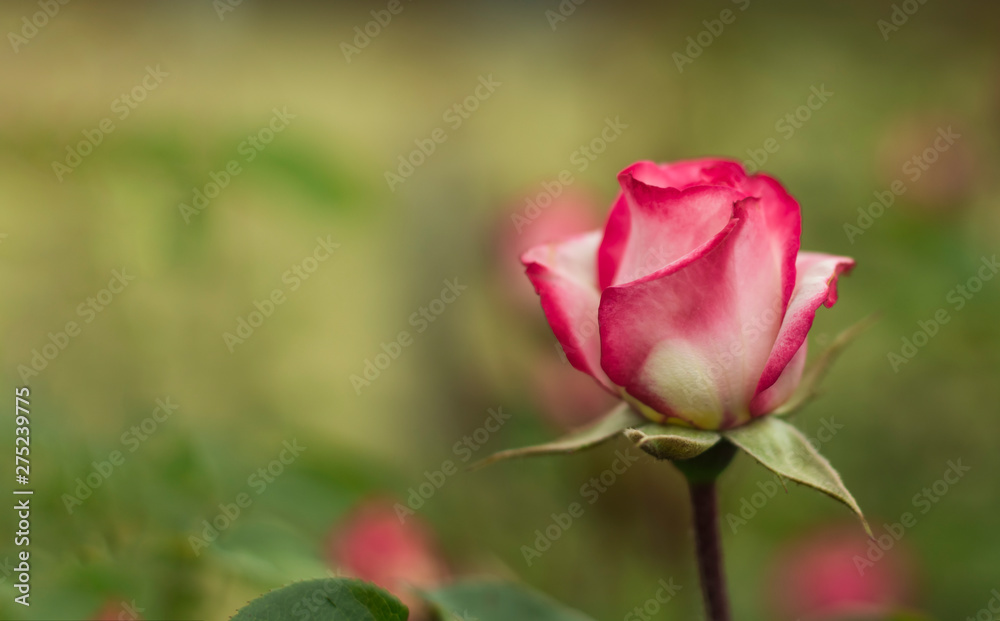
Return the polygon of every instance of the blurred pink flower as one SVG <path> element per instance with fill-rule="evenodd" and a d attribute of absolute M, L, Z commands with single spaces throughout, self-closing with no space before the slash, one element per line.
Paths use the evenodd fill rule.
<path fill-rule="evenodd" d="M 596 200 L 583 191 L 573 191 L 564 189 L 560 195 L 547 201 L 540 201 L 538 195 L 527 196 L 513 203 L 498 226 L 499 232 L 497 262 L 499 266 L 501 284 L 504 292 L 521 311 L 537 313 L 539 302 L 532 285 L 524 279 L 524 266 L 516 259 L 533 246 L 549 243 L 591 230 L 600 226 Z"/>
<path fill-rule="evenodd" d="M 560 195 L 554 197 L 546 191 L 526 195 L 509 206 L 498 225 L 497 271 L 503 296 L 517 312 L 541 321 L 538 298 L 530 282 L 524 278 L 524 266 L 516 258 L 534 246 L 550 243 L 594 229 L 601 225 L 597 200 L 586 191 L 561 188 Z M 542 355 L 532 356 L 530 379 L 534 401 L 544 415 L 560 428 L 568 429 L 584 425 L 613 407 L 615 400 L 590 380 L 576 372 L 568 362 L 560 361 L 553 341 L 553 347 L 545 349 Z"/>
<path fill-rule="evenodd" d="M 618 400 L 592 381 L 590 377 L 580 373 L 568 363 L 554 356 L 548 357 L 540 357 L 533 366 L 534 372 L 531 376 L 534 386 L 535 398 L 544 415 L 562 429 L 571 429 L 585 425 L 606 413 L 615 406 Z"/>
<path fill-rule="evenodd" d="M 327 558 L 331 567 L 360 579 L 375 583 L 393 593 L 412 609 L 419 608 L 419 600 L 414 597 L 409 587 L 429 588 L 437 585 L 446 578 L 448 572 L 428 530 L 414 515 L 406 515 L 402 521 L 394 509 L 394 503 L 385 499 L 374 499 L 363 502 L 348 518 L 331 532 L 327 547 Z"/>
<path fill-rule="evenodd" d="M 102 607 L 92 618 L 92 621 L 141 621 L 142 617 L 132 603 L 122 600 L 118 601 L 112 600 L 108 600 Z"/>
<path fill-rule="evenodd" d="M 810 534 L 789 545 L 778 556 L 770 576 L 769 591 L 777 619 L 785 620 L 809 619 L 816 620 L 867 614 L 884 614 L 909 604 L 915 581 L 911 563 L 906 560 L 908 556 L 897 540 L 891 553 L 887 553 L 871 565 L 859 563 L 858 559 L 868 559 L 869 549 L 873 543 L 856 529 L 838 526 L 825 528 Z"/>

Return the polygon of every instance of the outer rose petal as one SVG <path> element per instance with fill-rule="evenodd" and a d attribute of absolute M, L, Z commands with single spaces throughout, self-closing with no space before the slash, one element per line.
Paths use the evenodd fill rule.
<path fill-rule="evenodd" d="M 783 187 L 780 183 L 770 176 L 759 174 L 747 178 L 743 186 L 749 195 L 758 197 L 765 209 L 768 230 L 772 232 L 774 243 L 772 247 L 779 260 L 783 262 L 782 314 L 786 311 L 796 283 L 796 261 L 801 241 L 801 212 L 798 203 Z"/>
<path fill-rule="evenodd" d="M 794 292 L 790 301 L 772 350 L 758 385 L 758 392 L 763 392 L 777 381 L 779 377 L 805 341 L 814 320 L 816 310 L 822 305 L 832 307 L 837 299 L 837 279 L 843 273 L 847 273 L 856 265 L 852 258 L 809 252 L 799 252 L 796 262 L 796 270 L 797 278 Z"/>
<path fill-rule="evenodd" d="M 661 415 L 681 418 L 700 428 L 728 428 L 750 420 L 749 406 L 779 328 L 784 272 L 780 253 L 774 251 L 775 240 L 766 228 L 768 212 L 757 199 L 747 199 L 737 204 L 730 224 L 712 240 L 668 268 L 632 283 L 606 289 L 599 310 L 602 345 L 602 365 L 611 380 L 623 387 L 628 396 L 649 408 L 640 408 L 648 416 L 650 408 Z"/>
<path fill-rule="evenodd" d="M 608 219 L 598 255 L 600 289 L 635 278 L 616 277 L 632 230 L 632 210 L 627 199 L 634 196 L 627 187 L 648 186 L 646 193 L 654 192 L 654 188 L 682 190 L 701 185 L 738 187 L 747 178 L 741 165 L 733 161 L 714 159 L 702 159 L 662 165 L 649 161 L 640 161 L 623 170 L 618 176 L 623 190 L 613 206 Z M 671 228 L 660 239 L 656 246 L 644 248 L 648 256 L 640 258 L 646 265 L 643 276 L 667 265 L 671 261 L 659 261 L 657 265 L 650 263 L 650 258 L 663 258 L 663 254 L 673 254 L 678 258 L 706 241 L 725 224 L 724 219 L 718 228 L 702 238 L 699 242 L 683 251 L 669 245 L 676 229 Z M 650 253 L 653 249 L 658 250 L 663 245 L 670 250 Z"/>
<path fill-rule="evenodd" d="M 623 192 L 617 198 L 610 211 L 598 252 L 598 286 L 602 290 L 612 285 L 627 243 L 631 227 L 629 207 L 625 196 Z"/>
<path fill-rule="evenodd" d="M 544 313 L 569 362 L 577 369 L 591 375 L 607 389 L 617 394 L 617 390 L 600 367 L 601 347 L 598 325 L 598 312 L 600 293 L 597 287 L 597 251 L 601 238 L 600 230 L 571 238 L 561 243 L 538 246 L 525 253 L 522 258 L 528 276 L 540 297 Z"/>
<path fill-rule="evenodd" d="M 807 355 L 807 340 L 801 346 L 786 366 L 777 380 L 771 386 L 757 394 L 751 402 L 750 409 L 751 415 L 755 417 L 764 415 L 776 409 L 787 401 L 793 394 L 798 386 L 804 371 Z"/>

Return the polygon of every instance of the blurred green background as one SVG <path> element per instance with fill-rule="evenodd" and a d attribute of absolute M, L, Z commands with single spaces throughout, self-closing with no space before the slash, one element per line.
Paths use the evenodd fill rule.
<path fill-rule="evenodd" d="M 891 31 L 892 2 L 719 1 L 661 6 L 588 1 L 558 22 L 559 2 L 406 3 L 362 49 L 344 51 L 385 4 L 243 3 L 206 2 L 70 2 L 28 38 L 23 20 L 42 10 L 36 2 L 4 2 L 0 22 L 10 47 L 0 52 L 0 235 L 0 325 L 3 385 L 32 387 L 32 608 L 15 605 L 12 573 L 0 575 L 0 618 L 83 620 L 113 601 L 135 601 L 145 619 L 223 619 L 263 590 L 334 570 L 326 548 L 339 523 L 366 498 L 405 499 L 448 460 L 465 466 L 454 446 L 500 408 L 511 417 L 473 456 L 553 437 L 604 403 L 568 370 L 536 304 L 511 285 L 524 232 L 511 217 L 568 170 L 570 192 L 597 224 L 617 192 L 616 172 L 638 159 L 665 161 L 715 155 L 762 162 L 801 201 L 804 248 L 856 257 L 859 267 L 841 283 L 838 306 L 820 311 L 811 338 L 814 354 L 841 329 L 879 309 L 883 319 L 848 351 L 796 424 L 811 436 L 832 420 L 841 428 L 822 447 L 881 534 L 957 459 L 971 468 L 885 555 L 906 574 L 906 604 L 941 619 L 973 618 L 1000 584 L 998 437 L 1000 429 L 1000 278 L 985 282 L 960 310 L 946 297 L 999 251 L 1000 229 L 997 171 L 1000 115 L 1000 11 L 994 3 L 928 1 Z M 415 512 L 438 542 L 452 574 L 514 576 L 599 619 L 622 619 L 672 577 L 683 589 L 654 619 L 701 618 L 685 490 L 676 471 L 642 458 L 528 567 L 521 549 L 581 495 L 580 486 L 609 467 L 623 444 L 570 458 L 519 462 L 452 476 Z M 772 498 L 736 531 L 722 524 L 734 607 L 742 621 L 781 619 L 775 575 L 790 542 L 846 526 L 866 544 L 846 509 L 796 486 Z M 736 515 L 769 476 L 742 457 L 724 478 L 722 511 Z M 211 545 L 195 554 L 189 540 L 243 491 L 253 501 Z M 895 370 L 888 357 L 943 307 L 951 320 Z M 294 440 L 307 448 L 260 492 L 247 481 Z M 859 235 L 844 231 L 898 178 L 907 190 Z M 446 138 L 399 184 L 385 176 L 437 129 Z M 125 460 L 69 513 L 66 498 L 115 451 Z M 368 386 L 352 382 L 404 330 L 412 340 Z M 242 344 L 226 339 L 277 288 L 285 297 Z M 235 159 L 240 170 L 201 211 L 182 213 L 186 205 Z M 950 126 L 960 136 L 913 180 L 913 162 Z M 412 320 L 454 280 L 467 288 L 432 321 Z M 590 160 L 577 151 L 599 138 L 609 118 L 627 126 Z M 808 103 L 813 87 L 834 93 L 802 122 L 780 121 Z M 50 360 L 36 359 L 71 320 L 81 328 Z M 14 512 L 2 511 L 0 560 L 13 554 Z M 102 294 L 117 269 L 135 277 L 119 294 Z M 726 9 L 735 17 L 718 35 L 702 35 Z M 274 108 L 295 116 L 269 137 Z M 340 246 L 312 264 L 318 237 Z M 13 407 L 2 437 L 13 455 Z M 102 139 L 73 166 L 87 135 Z M 156 422 L 157 398 L 178 406 Z M 260 150 L 243 144 L 252 136 L 272 140 Z"/>

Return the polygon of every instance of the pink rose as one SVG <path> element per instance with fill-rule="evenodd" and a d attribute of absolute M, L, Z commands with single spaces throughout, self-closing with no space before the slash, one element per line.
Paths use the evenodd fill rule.
<path fill-rule="evenodd" d="M 917 591 L 916 572 L 911 569 L 914 565 L 907 550 L 898 543 L 891 554 L 887 554 L 877 562 L 870 562 L 871 548 L 877 545 L 851 528 L 825 527 L 808 534 L 786 547 L 778 556 L 768 581 L 775 618 L 783 620 L 844 618 L 865 615 L 888 617 L 890 611 L 912 604 L 912 594 Z"/>
<path fill-rule="evenodd" d="M 565 430 L 573 430 L 586 425 L 601 417 L 614 407 L 616 401 L 596 384 L 557 357 L 553 349 L 550 356 L 536 356 L 531 362 L 530 377 L 536 402 L 542 413 L 548 420 Z"/>
<path fill-rule="evenodd" d="M 507 209 L 497 227 L 499 233 L 497 247 L 499 274 L 506 299 L 511 301 L 518 311 L 537 313 L 537 300 L 529 285 L 524 279 L 519 265 L 512 258 L 520 255 L 534 246 L 552 242 L 589 231 L 600 225 L 596 207 L 599 203 L 587 193 L 577 190 L 565 190 L 560 196 L 553 199 L 537 212 L 528 212 L 525 200 L 516 201 Z"/>
<path fill-rule="evenodd" d="M 706 429 L 730 429 L 773 411 L 789 398 L 800 381 L 806 356 L 806 337 L 819 306 L 835 304 L 837 277 L 854 266 L 852 258 L 800 251 L 800 207 L 776 180 L 766 175 L 749 176 L 737 162 L 707 159 L 663 165 L 643 161 L 626 168 L 618 177 L 622 190 L 603 229 L 530 249 L 522 258 L 552 329 L 574 367 L 593 376 L 604 388 L 624 399 L 650 419 Z"/>
<path fill-rule="evenodd" d="M 420 607 L 420 599 L 413 594 L 413 587 L 429 588 L 438 586 L 448 574 L 447 568 L 437 549 L 429 530 L 414 515 L 404 516 L 406 520 L 401 520 L 390 500 L 377 498 L 365 501 L 341 524 L 332 531 L 327 546 L 327 559 L 332 566 L 358 578 L 372 582 L 392 592 L 411 608 L 411 614 L 415 617 Z"/>

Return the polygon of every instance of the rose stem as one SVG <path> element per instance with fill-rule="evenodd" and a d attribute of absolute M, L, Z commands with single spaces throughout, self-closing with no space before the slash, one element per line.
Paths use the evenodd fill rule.
<path fill-rule="evenodd" d="M 717 493 L 717 480 L 738 451 L 735 446 L 724 440 L 698 456 L 690 459 L 672 462 L 685 475 L 690 489 L 698 566 L 708 621 L 731 621 L 729 602 L 725 582 L 718 514 Z"/>
<path fill-rule="evenodd" d="M 700 577 L 708 619 L 712 621 L 731 621 L 730 613 L 725 581 L 718 517 L 716 482 L 712 480 L 707 482 L 689 482 L 694 519 L 696 550 Z"/>

